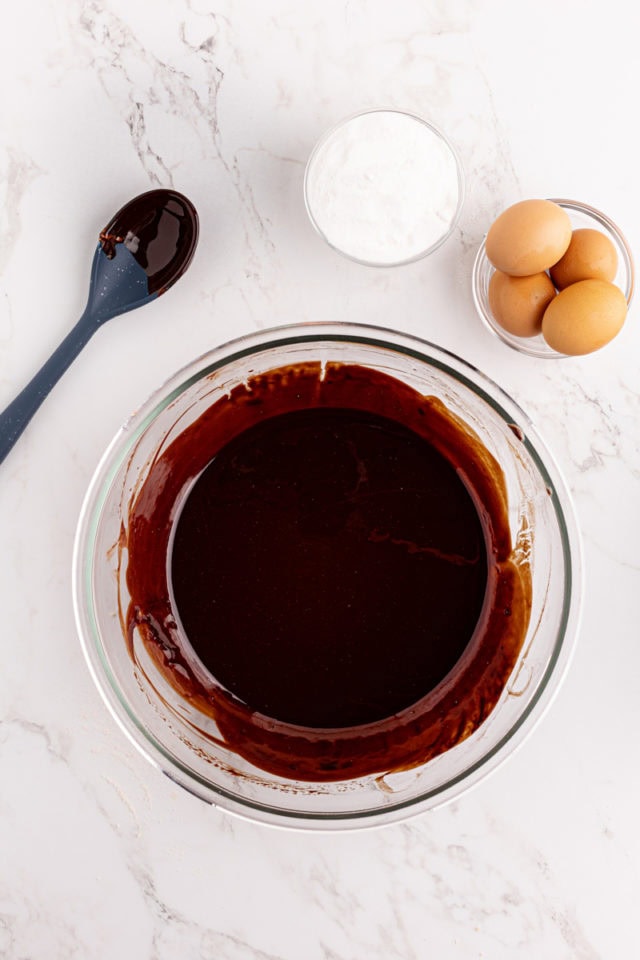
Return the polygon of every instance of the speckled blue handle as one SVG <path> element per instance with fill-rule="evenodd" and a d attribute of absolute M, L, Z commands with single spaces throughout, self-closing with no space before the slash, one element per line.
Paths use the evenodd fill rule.
<path fill-rule="evenodd" d="M 113 258 L 109 260 L 99 244 L 94 255 L 87 306 L 81 317 L 54 352 L 28 384 L 0 415 L 0 463 L 4 460 L 48 394 L 98 328 L 110 318 L 136 308 L 157 297 L 157 293 L 149 294 L 147 275 L 124 244 L 118 244 Z"/>

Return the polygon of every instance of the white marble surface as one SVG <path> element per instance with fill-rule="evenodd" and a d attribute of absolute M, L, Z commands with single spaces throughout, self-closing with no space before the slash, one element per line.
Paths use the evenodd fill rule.
<path fill-rule="evenodd" d="M 620 337 L 598 355 L 563 363 L 527 359 L 506 348 L 481 327 L 472 307 L 469 278 L 475 250 L 491 218 L 508 203 L 527 196 L 567 196 L 605 209 L 640 252 L 637 103 L 640 86 L 640 13 L 629 1 L 526 0 L 510 4 L 496 0 L 325 0 L 324 4 L 250 0 L 23 0 L 0 11 L 0 161 L 2 193 L 0 248 L 0 406 L 9 401 L 83 309 L 95 233 L 124 200 L 154 185 L 172 185 L 190 196 L 201 213 L 202 238 L 190 273 L 165 298 L 102 329 L 56 389 L 0 470 L 0 646 L 0 957 L 11 959 L 221 960 L 614 960 L 638 956 L 640 651 L 638 631 L 640 504 L 640 332 L 637 302 Z M 552 708 L 521 750 L 493 776 L 455 803 L 400 826 L 348 835 L 297 835 L 230 819 L 173 786 L 136 753 L 107 714 L 82 659 L 73 618 L 70 582 L 72 541 L 81 501 L 98 458 L 122 420 L 179 365 L 229 337 L 274 324 L 324 319 L 380 323 L 420 335 L 456 351 L 499 381 L 531 413 L 566 474 L 584 537 L 586 585 L 583 625 L 570 673 Z M 325 247 L 306 221 L 301 191 L 304 163 L 315 140 L 330 124 L 359 109 L 383 104 L 417 112 L 443 127 L 457 146 L 466 172 L 468 194 L 457 234 L 429 260 L 389 271 L 349 264 Z"/>

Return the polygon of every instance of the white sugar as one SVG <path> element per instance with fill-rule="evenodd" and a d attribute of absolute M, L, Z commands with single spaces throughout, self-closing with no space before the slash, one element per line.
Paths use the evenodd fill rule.
<path fill-rule="evenodd" d="M 357 260 L 380 265 L 391 265 L 415 259 L 435 246 L 448 234 L 457 215 L 460 193 L 458 168 L 454 154 L 444 139 L 431 127 L 417 118 L 400 112 L 379 110 L 362 114 L 341 124 L 318 145 L 308 164 L 305 187 L 308 208 L 317 228 L 330 245 Z"/>

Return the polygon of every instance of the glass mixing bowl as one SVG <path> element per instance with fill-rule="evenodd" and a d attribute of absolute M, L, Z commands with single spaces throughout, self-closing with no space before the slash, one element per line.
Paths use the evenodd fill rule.
<path fill-rule="evenodd" d="M 568 492 L 552 458 L 528 417 L 499 387 L 463 360 L 429 343 L 390 330 L 351 324 L 304 324 L 249 335 L 211 351 L 176 374 L 124 424 L 105 453 L 90 484 L 81 513 L 75 541 L 73 581 L 77 625 L 90 671 L 111 713 L 137 748 L 170 779 L 216 807 L 264 823 L 311 829 L 351 828 L 398 821 L 457 797 L 497 767 L 523 741 L 550 702 L 569 663 L 579 621 L 581 572 L 580 540 Z M 531 567 L 533 607 L 520 657 L 494 710 L 475 733 L 453 748 L 413 769 L 327 783 L 286 780 L 257 769 L 227 748 L 215 725 L 198 723 L 193 711 L 163 679 L 144 650 L 133 659 L 125 641 L 122 614 L 128 602 L 126 536 L 130 502 L 140 489 L 155 458 L 209 406 L 247 378 L 279 367 L 310 361 L 353 363 L 393 376 L 421 393 L 436 396 L 472 429 L 505 471 L 510 525 L 518 562 Z"/>
<path fill-rule="evenodd" d="M 495 271 L 486 254 L 486 237 L 478 248 L 472 272 L 472 293 L 477 312 L 487 328 L 504 343 L 521 353 L 540 359 L 566 359 L 566 355 L 555 350 L 546 343 L 541 333 L 531 338 L 517 336 L 504 329 L 494 318 L 489 302 L 489 283 Z M 564 208 L 568 213 L 574 230 L 587 228 L 597 230 L 603 233 L 613 242 L 618 258 L 618 270 L 613 282 L 622 290 L 629 306 L 631 303 L 634 290 L 634 263 L 630 247 L 622 232 L 610 218 L 598 210 L 584 203 L 563 199 L 553 199 L 553 202 Z"/>

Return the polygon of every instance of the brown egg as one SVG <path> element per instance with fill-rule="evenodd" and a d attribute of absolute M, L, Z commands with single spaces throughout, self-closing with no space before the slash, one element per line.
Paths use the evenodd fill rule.
<path fill-rule="evenodd" d="M 623 326 L 627 311 L 627 301 L 621 290 L 613 284 L 599 279 L 586 279 L 570 285 L 557 294 L 544 313 L 542 324 L 543 337 L 553 349 L 563 354 L 574 355 L 588 354 L 602 347 L 614 338 Z"/>
<path fill-rule="evenodd" d="M 562 257 L 550 270 L 551 278 L 558 289 L 562 289 L 575 282 L 586 279 L 599 279 L 612 282 L 616 275 L 618 260 L 616 249 L 612 241 L 604 233 L 595 229 L 585 228 L 574 230 L 568 249 Z"/>
<path fill-rule="evenodd" d="M 559 261 L 569 246 L 572 232 L 571 220 L 564 209 L 550 200 L 533 199 L 518 202 L 506 209 L 492 224 L 486 238 L 486 255 L 496 269 L 513 276 L 525 276 L 543 272 Z"/>
<path fill-rule="evenodd" d="M 547 273 L 538 273 L 531 276 L 514 277 L 497 270 L 490 278 L 488 289 L 489 306 L 497 323 L 510 333 L 520 337 L 532 337 L 541 332 L 543 314 L 556 293 L 554 286 Z"/>

